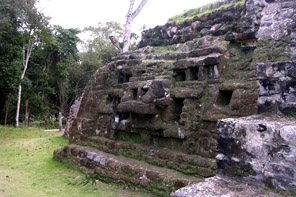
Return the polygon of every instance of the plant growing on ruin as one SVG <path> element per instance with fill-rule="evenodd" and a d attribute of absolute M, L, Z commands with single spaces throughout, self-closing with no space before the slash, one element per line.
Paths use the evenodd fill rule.
<path fill-rule="evenodd" d="M 86 178 L 78 185 L 82 185 L 84 186 L 90 183 L 93 185 L 96 185 L 96 182 L 99 181 L 100 181 L 104 183 L 111 183 L 111 181 L 104 177 L 97 174 L 88 174 L 84 177 Z"/>

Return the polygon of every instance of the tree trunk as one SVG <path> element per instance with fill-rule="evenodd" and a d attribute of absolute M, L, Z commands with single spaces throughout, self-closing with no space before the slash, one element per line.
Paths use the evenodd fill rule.
<path fill-rule="evenodd" d="M 129 50 L 130 42 L 131 31 L 132 23 L 135 18 L 140 12 L 143 8 L 145 4 L 146 4 L 148 0 L 142 0 L 137 9 L 133 12 L 133 9 L 135 0 L 130 0 L 130 4 L 128 12 L 126 17 L 127 17 L 126 23 L 125 25 L 125 29 L 123 41 L 123 46 L 122 50 L 116 45 L 112 38 L 114 36 L 111 36 L 109 37 L 114 46 L 119 49 L 121 53 L 127 52 Z"/>
<path fill-rule="evenodd" d="M 123 43 L 123 47 L 122 51 L 123 53 L 128 51 L 129 50 L 130 42 L 131 27 L 132 21 L 133 21 L 131 16 L 130 16 L 126 18 L 128 19 L 127 20 L 125 26 L 125 30 Z"/>
<path fill-rule="evenodd" d="M 59 126 L 59 131 L 62 131 L 62 114 L 60 111 L 58 116 Z"/>
<path fill-rule="evenodd" d="M 12 97 L 10 93 L 8 97 L 6 97 L 5 104 L 5 114 L 4 127 L 8 126 L 7 125 L 7 122 L 8 112 L 11 100 Z"/>
<path fill-rule="evenodd" d="M 65 112 L 65 104 L 67 99 L 65 98 L 66 94 L 65 96 L 65 89 L 68 87 L 64 87 L 67 85 L 61 80 L 60 80 L 56 83 L 58 83 L 58 90 L 59 106 L 59 111 L 63 113 Z"/>
<path fill-rule="evenodd" d="M 29 127 L 29 99 L 26 99 L 25 102 L 25 106 L 26 110 L 25 115 L 25 123 L 26 127 Z"/>
<path fill-rule="evenodd" d="M 21 94 L 22 88 L 21 84 L 19 84 L 18 89 L 17 104 L 16 114 L 16 118 L 15 127 L 18 128 L 19 126 L 19 114 L 20 108 Z"/>
<path fill-rule="evenodd" d="M 22 50 L 23 62 L 23 71 L 21 76 L 20 79 L 21 80 L 18 87 L 17 107 L 16 114 L 15 127 L 18 128 L 19 126 L 19 114 L 20 108 L 21 94 L 22 88 L 21 84 L 26 72 L 28 65 L 29 60 L 32 50 L 34 42 L 34 39 L 30 37 L 27 46 L 27 52 L 24 45 Z"/>

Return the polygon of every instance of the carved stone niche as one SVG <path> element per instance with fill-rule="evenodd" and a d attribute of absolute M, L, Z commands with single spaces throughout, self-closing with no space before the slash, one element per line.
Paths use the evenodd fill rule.
<path fill-rule="evenodd" d="M 209 79 L 218 79 L 220 77 L 219 68 L 218 70 L 218 65 L 207 65 L 206 67 L 205 65 L 206 75 L 208 78 Z"/>
<path fill-rule="evenodd" d="M 185 81 L 186 79 L 186 70 L 184 69 L 179 70 L 178 68 L 178 70 L 174 70 L 174 77 L 176 81 Z"/>
<path fill-rule="evenodd" d="M 219 90 L 216 98 L 216 103 L 217 105 L 222 107 L 227 106 L 230 104 L 232 97 L 232 95 L 234 91 L 232 90 Z"/>
<path fill-rule="evenodd" d="M 199 80 L 199 67 L 197 66 L 193 66 L 195 67 L 191 67 L 184 69 L 174 69 L 174 77 L 176 81 L 190 81 Z"/>
<path fill-rule="evenodd" d="M 122 70 L 118 70 L 118 83 L 124 83 L 129 82 L 129 81 L 132 76 L 132 74 L 128 73 L 123 73 Z"/>

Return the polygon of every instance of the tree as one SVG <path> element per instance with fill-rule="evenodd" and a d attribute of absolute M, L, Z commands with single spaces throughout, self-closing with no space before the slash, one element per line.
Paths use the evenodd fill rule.
<path fill-rule="evenodd" d="M 48 116 L 60 111 L 67 111 L 70 105 L 72 98 L 72 83 L 70 75 L 74 72 L 79 59 L 77 47 L 79 39 L 76 35 L 80 32 L 76 29 L 65 29 L 59 26 L 56 26 L 50 31 L 46 18 L 35 8 L 35 0 L 2 0 L 0 6 L 0 110 L 1 121 L 13 123 L 15 119 L 15 125 L 18 126 L 18 121 L 25 119 L 28 124 L 29 117 L 40 119 L 48 118 Z M 18 111 L 14 117 L 9 115 L 10 110 Z M 10 103 L 17 103 L 17 105 L 13 105 L 9 109 Z"/>
<path fill-rule="evenodd" d="M 0 105 L 0 109 L 4 108 L 5 117 L 4 118 L 4 126 L 6 126 L 7 121 L 8 117 L 8 113 L 11 101 L 19 83 L 20 68 L 21 56 L 21 43 L 22 35 L 18 32 L 19 24 L 18 17 L 19 19 L 19 13 L 16 8 L 20 1 L 14 1 L 14 3 L 10 0 L 2 0 L 0 6 Z"/>
<path fill-rule="evenodd" d="M 20 36 L 16 30 L 13 24 L 7 28 L 6 27 L 4 32 L 1 23 L 0 40 L 0 107 L 4 106 L 5 115 L 4 120 L 4 126 L 6 126 L 9 108 L 14 93 L 16 89 L 19 82 L 20 68 L 20 58 L 18 58 L 20 54 Z"/>
<path fill-rule="evenodd" d="M 91 26 L 87 27 L 83 30 L 86 33 L 90 34 L 91 38 L 87 40 L 84 44 L 84 50 L 79 54 L 80 58 L 79 63 L 74 65 L 69 68 L 69 86 L 68 99 L 68 104 L 72 104 L 76 98 L 80 96 L 92 75 L 93 75 L 98 68 L 103 66 L 110 62 L 112 58 L 119 55 L 119 51 L 115 49 L 113 45 L 110 42 L 108 37 L 111 33 L 117 37 L 122 38 L 124 33 L 123 29 L 119 23 L 110 21 L 112 22 L 100 23 L 95 27 Z"/>
<path fill-rule="evenodd" d="M 49 114 L 50 108 L 47 102 L 46 103 L 45 95 L 53 94 L 55 88 L 49 87 L 49 76 L 46 72 L 46 68 L 48 65 L 49 60 L 48 59 L 47 47 L 51 43 L 41 43 L 34 46 L 32 54 L 30 58 L 30 63 L 25 76 L 22 82 L 23 89 L 22 94 L 22 100 L 26 102 L 21 102 L 21 106 L 25 105 L 26 108 L 21 107 L 20 114 L 25 114 L 25 119 L 28 126 L 28 121 L 30 116 L 30 119 L 36 119 L 40 120 L 45 118 Z M 25 113 L 24 111 L 25 108 Z"/>
<path fill-rule="evenodd" d="M 69 28 L 71 29 L 66 29 L 60 26 L 55 26 L 53 34 L 53 42 L 49 45 L 44 47 L 48 55 L 47 60 L 48 63 L 44 71 L 48 74 L 49 80 L 49 87 L 51 87 L 55 90 L 53 94 L 48 95 L 48 100 L 50 100 L 52 110 L 55 110 L 55 113 L 59 112 L 63 113 L 69 109 L 69 92 L 71 92 L 70 82 L 69 75 L 71 69 L 76 67 L 78 63 L 79 59 L 77 45 L 80 40 L 77 35 L 77 34 L 81 32 L 77 29 Z"/>
<path fill-rule="evenodd" d="M 21 1 L 19 9 L 19 29 L 22 34 L 23 38 L 22 49 L 22 63 L 23 69 L 20 78 L 21 81 L 23 80 L 28 67 L 29 60 L 32 52 L 33 47 L 36 43 L 40 42 L 40 38 L 42 38 L 43 34 L 48 33 L 47 25 L 48 25 L 47 19 L 43 15 L 43 14 L 39 12 L 35 6 L 35 0 L 29 0 L 25 1 Z M 17 107 L 16 112 L 15 127 L 18 128 L 19 126 L 19 119 L 20 103 L 21 99 L 22 85 L 20 81 L 18 86 Z"/>
<path fill-rule="evenodd" d="M 124 34 L 123 43 L 123 47 L 121 48 L 117 40 L 114 36 L 111 36 L 109 37 L 111 41 L 116 48 L 120 50 L 120 53 L 124 53 L 128 51 L 129 49 L 131 36 L 131 32 L 132 22 L 141 11 L 147 2 L 147 0 L 142 0 L 141 2 L 135 11 L 133 11 L 135 0 L 130 0 L 130 4 L 128 12 L 126 16 L 125 30 Z"/>
<path fill-rule="evenodd" d="M 117 49 L 116 51 L 110 42 L 109 43 L 109 38 L 108 38 L 111 34 L 118 38 L 122 38 L 124 32 L 121 26 L 118 22 L 114 22 L 113 21 L 109 22 L 103 23 L 98 23 L 98 27 L 92 27 L 92 26 L 84 28 L 84 32 L 87 32 L 91 34 L 92 39 L 89 39 L 85 44 L 85 50 L 88 55 L 92 54 L 91 55 L 91 57 L 96 59 L 105 64 L 106 63 L 110 61 L 113 56 L 117 56 L 118 54 Z"/>
<path fill-rule="evenodd" d="M 79 83 L 79 89 L 80 94 L 93 73 L 100 67 L 103 66 L 110 61 L 112 57 L 118 56 L 119 54 L 118 50 L 116 50 L 110 42 L 108 36 L 112 34 L 120 38 L 122 37 L 124 32 L 122 28 L 119 23 L 115 22 L 107 22 L 105 23 L 98 23 L 98 27 L 88 27 L 84 29 L 84 31 L 90 33 L 92 38 L 86 41 L 84 47 L 85 48 L 84 52 L 80 53 L 81 62 L 78 66 L 79 68 L 76 68 L 72 73 L 74 74 L 71 76 L 77 75 L 76 78 L 80 78 Z M 77 69 L 81 69 L 81 72 L 77 73 L 76 70 Z M 78 82 L 78 80 L 70 80 L 74 81 Z"/>
<path fill-rule="evenodd" d="M 64 113 L 68 111 L 72 97 L 71 93 L 73 88 L 71 86 L 72 82 L 70 77 L 72 68 L 74 70 L 77 66 L 79 57 L 78 56 L 77 44 L 80 39 L 76 36 L 80 32 L 76 29 L 66 29 L 60 26 L 54 26 L 47 42 L 38 43 L 34 45 L 28 68 L 25 76 L 22 82 L 22 87 L 23 87 L 20 112 L 20 119 L 28 119 L 29 114 L 31 119 L 35 119 L 47 121 L 49 117 L 58 114 L 60 111 Z M 27 111 L 24 106 L 27 106 Z M 24 116 L 23 114 L 28 114 Z"/>

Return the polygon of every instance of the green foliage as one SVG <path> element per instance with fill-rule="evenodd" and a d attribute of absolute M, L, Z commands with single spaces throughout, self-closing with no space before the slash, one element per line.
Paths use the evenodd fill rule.
<path fill-rule="evenodd" d="M 31 46 L 41 44 L 47 36 L 49 32 L 47 20 L 37 9 L 35 6 L 35 0 L 21 1 L 23 0 L 3 0 L 0 5 L 0 105 L 3 110 L 4 98 L 7 102 L 8 95 L 15 95 L 18 84 L 21 83 L 26 87 L 33 88 L 31 79 L 27 75 L 21 82 L 20 78 L 23 67 L 22 49 L 24 49 L 26 53 Z M 12 105 L 15 101 L 15 96 L 12 96 Z M 0 111 L 0 116 L 3 115 L 4 111 Z M 12 119 L 8 116 L 8 120 Z"/>
<path fill-rule="evenodd" d="M 12 5 L 10 1 L 6 0 L 1 2 L 0 7 L 0 93 L 3 100 L 5 95 L 11 93 L 16 89 L 19 82 L 20 71 L 21 67 L 21 44 L 22 36 L 18 29 L 19 25 L 17 17 L 16 8 Z"/>
<path fill-rule="evenodd" d="M 0 5 L 0 108 L 1 106 L 0 116 L 1 124 L 4 119 L 5 109 L 4 104 L 11 98 L 10 106 L 8 112 L 8 124 L 14 121 L 17 90 L 18 84 L 22 84 L 22 93 L 20 113 L 20 120 L 24 120 L 25 108 L 24 101 L 29 99 L 30 120 L 48 120 L 50 116 L 56 114 L 60 111 L 66 116 L 72 104 L 77 97 L 80 96 L 89 79 L 99 67 L 107 64 L 111 59 L 119 54 L 109 40 L 108 35 L 114 35 L 120 39 L 123 35 L 123 30 L 119 24 L 115 22 L 99 23 L 98 27 L 87 27 L 84 31 L 90 32 L 93 37 L 85 43 L 85 51 L 79 55 L 77 45 L 80 41 L 77 35 L 81 32 L 77 29 L 66 29 L 60 26 L 49 27 L 46 17 L 35 8 L 35 0 L 22 1 L 24 0 L 3 0 Z M 33 42 L 33 49 L 29 61 L 27 71 L 23 80 L 19 80 L 23 69 L 22 60 L 22 48 L 28 49 Z M 138 37 L 134 34 L 131 34 L 134 40 Z"/>
<path fill-rule="evenodd" d="M 109 36 L 112 35 L 118 38 L 118 39 L 122 38 L 124 32 L 121 26 L 118 22 L 110 21 L 111 22 L 101 23 L 99 22 L 97 27 L 94 27 L 90 26 L 85 28 L 84 31 L 87 31 L 91 33 L 92 37 L 98 37 L 102 39 L 103 40 L 107 41 L 109 40 Z"/>
<path fill-rule="evenodd" d="M 97 27 L 87 27 L 83 31 L 91 34 L 92 38 L 88 40 L 84 43 L 84 51 L 79 54 L 80 58 L 80 62 L 74 66 L 69 69 L 69 76 L 70 82 L 72 89 L 72 94 L 74 98 L 80 95 L 91 77 L 95 72 L 99 68 L 105 65 L 110 61 L 112 57 L 115 57 L 119 55 L 119 51 L 113 46 L 108 37 L 109 35 L 113 35 L 120 38 L 123 34 L 123 30 L 118 22 L 109 22 L 105 23 L 99 23 Z"/>
<path fill-rule="evenodd" d="M 234 4 L 237 6 L 241 6 L 245 5 L 246 0 L 241 0 L 239 1 L 238 1 Z"/>
<path fill-rule="evenodd" d="M 28 70 L 28 78 L 32 80 L 32 88 L 28 87 L 25 89 L 24 94 L 30 101 L 31 117 L 38 120 L 42 119 L 47 120 L 52 114 L 56 114 L 60 111 L 64 113 L 70 106 L 69 100 L 73 100 L 71 93 L 72 90 L 70 82 L 70 71 L 77 63 L 79 59 L 77 45 L 80 40 L 77 36 L 80 30 L 74 29 L 65 29 L 59 26 L 54 26 L 53 32 L 48 39 L 50 41 L 41 45 L 35 46 Z"/>
<path fill-rule="evenodd" d="M 72 94 L 71 78 L 70 73 L 72 68 L 78 64 L 79 57 L 78 52 L 77 45 L 80 41 L 77 35 L 80 31 L 77 29 L 66 29 L 59 26 L 55 26 L 53 34 L 52 43 L 46 48 L 46 52 L 49 57 L 49 65 L 47 65 L 47 73 L 49 77 L 49 87 L 54 88 L 54 94 L 48 96 L 53 101 L 53 105 L 51 108 L 55 114 L 59 111 L 65 112 L 69 109 L 71 104 L 75 98 L 76 95 Z"/>
<path fill-rule="evenodd" d="M 85 32 L 91 33 L 92 39 L 87 40 L 84 46 L 85 50 L 85 52 L 81 54 L 82 58 L 82 62 L 93 63 L 98 63 L 105 64 L 110 61 L 112 57 L 120 55 L 118 51 L 109 40 L 109 36 L 112 35 L 116 37 L 119 41 L 122 37 L 124 32 L 122 28 L 119 23 L 115 22 L 108 22 L 104 23 L 98 23 L 98 27 L 93 27 L 91 26 L 84 29 L 84 33 Z"/>
<path fill-rule="evenodd" d="M 111 181 L 105 177 L 101 176 L 98 174 L 87 174 L 86 173 L 85 178 L 79 185 L 83 185 L 84 186 L 90 183 L 92 184 L 90 185 L 96 185 L 98 181 L 100 181 L 107 184 L 111 183 Z"/>
<path fill-rule="evenodd" d="M 5 92 L 6 94 L 15 90 L 19 82 L 20 71 L 21 67 L 21 53 L 20 38 L 16 38 L 20 36 L 20 34 L 14 28 L 8 29 L 10 30 L 0 32 L 0 83 L 0 87 L 1 91 Z"/>
<path fill-rule="evenodd" d="M 59 26 L 55 26 L 50 33 L 46 19 L 41 12 L 40 14 L 35 7 L 35 1 L 16 1 L 6 0 L 6 4 L 1 4 L 0 9 L 2 10 L 1 14 L 6 20 L 4 24 L 0 23 L 0 36 L 1 40 L 0 45 L 1 52 L 0 53 L 0 95 L 6 95 L 10 94 L 15 95 L 17 87 L 20 82 L 20 77 L 22 70 L 22 47 L 28 48 L 31 43 L 35 43 L 32 52 L 25 77 L 21 82 L 23 87 L 20 117 L 24 118 L 24 101 L 28 98 L 31 117 L 38 120 L 45 119 L 56 112 L 60 111 L 64 112 L 71 105 L 67 103 L 74 99 L 69 100 L 70 89 L 69 78 L 69 70 L 73 65 L 77 63 L 79 59 L 77 45 L 79 41 L 77 34 L 80 32 L 76 29 L 65 29 Z M 9 111 L 9 121 L 13 121 L 14 113 L 10 113 L 14 108 L 15 97 L 13 97 Z M 0 96 L 0 105 L 3 110 L 4 100 L 5 96 Z M 10 16 L 5 14 L 10 12 Z M 5 113 L 1 111 L 2 115 Z"/>

